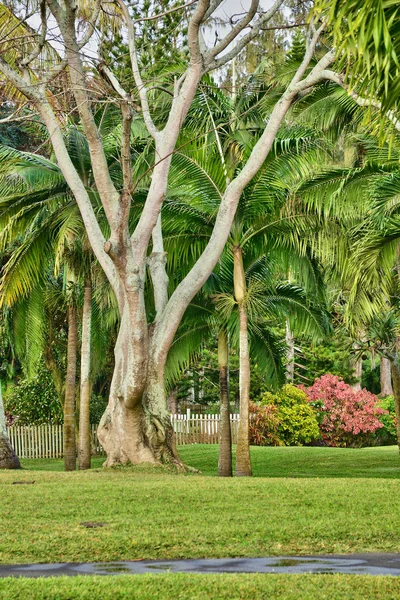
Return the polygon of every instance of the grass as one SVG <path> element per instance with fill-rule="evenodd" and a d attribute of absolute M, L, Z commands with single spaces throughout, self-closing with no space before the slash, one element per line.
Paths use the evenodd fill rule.
<path fill-rule="evenodd" d="M 188 446 L 181 449 L 184 460 L 202 469 L 204 474 L 184 476 L 175 474 L 162 467 L 141 467 L 68 473 L 45 469 L 61 467 L 58 461 L 22 461 L 27 470 L 20 472 L 3 472 L 0 476 L 1 515 L 0 522 L 0 563 L 113 561 L 117 560 L 252 556 L 321 553 L 341 553 L 374 551 L 400 552 L 400 514 L 397 501 L 400 492 L 399 469 L 396 465 L 400 460 L 395 447 L 358 450 L 342 450 L 318 448 L 253 448 L 255 478 L 220 479 L 206 474 L 215 474 L 218 448 L 214 446 Z M 104 523 L 104 528 L 88 529 L 80 524 L 89 521 Z M 13 485 L 14 481 L 35 481 L 34 485 Z M 36 466 L 43 470 L 32 470 Z"/>
<path fill-rule="evenodd" d="M 275 477 L 338 478 L 371 478 L 400 479 L 400 459 L 397 446 L 384 446 L 371 448 L 354 449 L 311 447 L 285 447 L 267 448 L 251 447 L 253 471 L 253 477 Z M 188 445 L 180 447 L 180 455 L 186 463 L 200 470 L 205 476 L 216 476 L 218 463 L 218 445 Z M 63 461 L 53 459 L 47 460 L 35 459 L 21 460 L 23 468 L 31 470 L 63 471 Z M 92 468 L 100 469 L 104 461 L 103 457 L 92 458 Z"/>
<path fill-rule="evenodd" d="M 400 579 L 392 577 L 386 577 L 343 575 L 269 575 L 245 574 L 211 575 L 162 574 L 149 575 L 110 577 L 93 577 L 55 578 L 31 580 L 27 579 L 12 579 L 0 580 L 0 600 L 91 600 L 95 599 L 108 600 L 171 600 L 205 600 L 210 599 L 249 600 L 272 599 L 287 600 L 350 600 L 397 600 L 400 595 Z"/>

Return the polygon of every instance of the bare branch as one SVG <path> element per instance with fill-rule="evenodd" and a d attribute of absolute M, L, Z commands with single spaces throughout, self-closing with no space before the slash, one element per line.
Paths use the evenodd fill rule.
<path fill-rule="evenodd" d="M 310 26 L 307 36 L 306 50 L 305 55 L 301 64 L 296 74 L 291 83 L 292 86 L 298 83 L 303 77 L 310 63 L 312 58 L 319 38 L 322 32 L 326 28 L 326 24 L 324 21 L 316 31 L 312 23 Z M 312 36 L 309 34 L 312 33 Z"/>
<path fill-rule="evenodd" d="M 219 59 L 215 58 L 209 61 L 206 66 L 206 72 L 216 69 L 226 64 L 239 54 L 246 46 L 247 44 L 258 36 L 262 28 L 276 13 L 284 2 L 284 0 L 276 0 L 272 7 L 257 20 L 251 31 L 241 38 L 237 43 L 232 50 L 228 52 Z"/>
<path fill-rule="evenodd" d="M 208 19 L 222 3 L 225 0 L 212 0 L 210 3 L 210 5 L 204 17 L 204 21 Z"/>
<path fill-rule="evenodd" d="M 249 10 L 241 20 L 233 27 L 229 33 L 208 52 L 207 57 L 207 61 L 213 59 L 226 49 L 229 44 L 243 31 L 252 20 L 256 13 L 259 5 L 259 0 L 252 0 Z"/>
<path fill-rule="evenodd" d="M 132 22 L 137 23 L 145 21 L 156 20 L 170 14 L 188 7 L 194 4 L 197 0 L 191 0 L 191 1 L 183 5 L 179 6 L 176 7 L 164 12 L 153 16 L 147 17 L 143 17 L 133 20 L 135 21 Z"/>
<path fill-rule="evenodd" d="M 121 85 L 117 78 L 114 74 L 103 62 L 98 65 L 98 70 L 100 74 L 104 77 L 118 95 L 123 99 L 127 101 L 131 100 L 130 96 Z"/>
<path fill-rule="evenodd" d="M 128 9 L 123 0 L 116 0 L 116 1 L 122 12 L 127 26 L 129 50 L 133 74 L 138 91 L 142 107 L 143 118 L 147 129 L 151 136 L 156 139 L 159 133 L 159 132 L 152 119 L 150 112 L 147 95 L 147 90 L 143 82 L 139 68 L 135 43 L 135 34 L 134 25 L 129 13 Z"/>
<path fill-rule="evenodd" d="M 29 55 L 21 60 L 20 63 L 21 67 L 26 67 L 39 56 L 46 42 L 47 29 L 46 6 L 45 0 L 41 0 L 40 5 L 41 28 L 41 32 L 36 46 Z"/>

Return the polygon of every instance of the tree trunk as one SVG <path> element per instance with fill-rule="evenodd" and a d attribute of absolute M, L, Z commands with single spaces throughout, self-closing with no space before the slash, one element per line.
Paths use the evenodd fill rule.
<path fill-rule="evenodd" d="M 224 328 L 220 332 L 218 340 L 219 385 L 220 387 L 220 440 L 218 470 L 218 475 L 224 477 L 232 477 L 232 442 L 230 418 L 229 385 L 229 352 L 227 332 Z"/>
<path fill-rule="evenodd" d="M 362 388 L 361 384 L 362 370 L 362 359 L 361 355 L 358 359 L 352 358 L 350 362 L 351 362 L 351 366 L 353 367 L 353 375 L 356 379 L 357 377 L 357 382 L 352 385 L 351 387 L 356 391 L 360 391 Z M 357 344 L 353 344 L 353 348 L 357 350 L 358 348 Z"/>
<path fill-rule="evenodd" d="M 386 357 L 381 356 L 380 361 L 380 385 L 381 389 L 379 395 L 384 398 L 393 394 L 392 379 L 391 374 L 391 367 L 389 359 L 385 358 Z"/>
<path fill-rule="evenodd" d="M 15 453 L 13 448 L 9 440 L 7 433 L 5 414 L 1 391 L 1 382 L 0 384 L 0 469 L 20 469 L 21 467 L 19 460 Z"/>
<path fill-rule="evenodd" d="M 238 304 L 239 316 L 239 379 L 240 401 L 240 416 L 236 454 L 236 476 L 252 476 L 250 453 L 249 434 L 249 411 L 250 389 L 250 365 L 248 335 L 248 321 L 245 303 L 246 299 L 246 285 L 242 251 L 240 247 L 233 248 L 234 264 L 234 291 L 236 300 Z"/>
<path fill-rule="evenodd" d="M 67 353 L 67 367 L 65 389 L 64 416 L 64 442 L 63 446 L 64 460 L 64 467 L 66 471 L 71 471 L 76 469 L 76 449 L 75 426 L 75 397 L 76 375 L 77 351 L 77 315 L 75 306 L 71 305 L 68 309 L 68 330 Z"/>
<path fill-rule="evenodd" d="M 173 388 L 170 392 L 167 399 L 168 409 L 171 414 L 176 414 L 177 412 L 177 400 L 178 392 L 177 388 Z"/>
<path fill-rule="evenodd" d="M 85 282 L 84 295 L 84 300 L 82 320 L 81 366 L 80 391 L 79 431 L 78 470 L 85 470 L 90 469 L 91 463 L 91 446 L 90 423 L 90 403 L 91 389 L 90 380 L 91 344 L 91 327 L 92 291 L 90 279 Z"/>
<path fill-rule="evenodd" d="M 99 440 L 108 455 L 104 466 L 110 467 L 119 464 L 130 464 L 169 462 L 183 466 L 177 453 L 174 434 L 167 405 L 164 382 L 164 371 L 165 361 L 159 360 L 156 350 L 152 344 L 152 336 L 147 336 L 147 323 L 138 323 L 133 335 L 127 307 L 122 313 L 121 323 L 115 350 L 115 364 L 108 405 L 99 425 L 98 434 Z M 136 372 L 140 366 L 142 379 L 140 383 L 132 374 Z"/>
<path fill-rule="evenodd" d="M 393 392 L 395 408 L 396 418 L 397 440 L 398 440 L 399 454 L 400 452 L 400 369 L 397 352 L 396 356 L 390 360 L 391 366 L 391 371 L 393 383 Z"/>
<path fill-rule="evenodd" d="M 290 327 L 289 321 L 287 319 L 286 324 L 286 344 L 287 348 L 286 353 L 286 379 L 287 383 L 293 382 L 294 378 L 294 360 L 295 356 L 294 343 L 294 337 Z"/>

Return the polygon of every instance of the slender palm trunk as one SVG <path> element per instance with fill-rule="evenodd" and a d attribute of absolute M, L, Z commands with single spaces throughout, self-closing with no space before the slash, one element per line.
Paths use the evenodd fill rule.
<path fill-rule="evenodd" d="M 294 361 L 295 357 L 294 342 L 294 337 L 290 327 L 289 321 L 287 319 L 286 324 L 286 344 L 287 348 L 286 353 L 286 380 L 289 384 L 289 382 L 293 382 L 294 378 Z"/>
<path fill-rule="evenodd" d="M 392 382 L 390 360 L 382 356 L 380 359 L 380 387 L 381 387 L 379 395 L 384 398 L 390 395 L 393 395 L 393 391 Z"/>
<path fill-rule="evenodd" d="M 352 386 L 353 390 L 360 391 L 362 388 L 361 384 L 362 370 L 362 357 L 357 358 L 353 357 L 350 362 L 353 369 L 353 376 L 358 380 Z M 360 347 L 356 344 L 353 344 L 353 348 L 356 350 Z"/>
<path fill-rule="evenodd" d="M 390 360 L 391 366 L 391 371 L 393 383 L 393 392 L 395 408 L 396 418 L 397 439 L 398 443 L 399 451 L 400 454 L 400 367 L 397 352 L 394 358 Z"/>
<path fill-rule="evenodd" d="M 246 285 L 242 251 L 240 247 L 233 248 L 234 264 L 234 287 L 235 297 L 238 304 L 239 314 L 239 378 L 240 400 L 240 417 L 236 455 L 236 476 L 252 476 L 250 453 L 249 434 L 249 411 L 250 389 L 250 365 L 248 335 L 248 321 L 245 303 L 246 297 Z"/>
<path fill-rule="evenodd" d="M 80 391 L 79 431 L 78 466 L 80 470 L 90 469 L 91 463 L 91 447 L 90 424 L 90 403 L 91 387 L 90 383 L 91 339 L 91 316 L 92 290 L 90 278 L 85 281 L 84 296 L 84 300 L 82 320 L 81 366 Z"/>
<path fill-rule="evenodd" d="M 4 408 L 2 397 L 1 388 L 1 382 L 0 385 L 0 469 L 20 469 L 21 467 L 18 457 L 16 455 L 8 437 L 6 425 L 5 413 Z"/>
<path fill-rule="evenodd" d="M 232 442 L 230 418 L 229 385 L 229 355 L 228 338 L 226 330 L 222 329 L 219 334 L 218 343 L 219 382 L 220 390 L 220 440 L 218 470 L 218 475 L 224 477 L 232 477 Z"/>
<path fill-rule="evenodd" d="M 65 389 L 64 414 L 64 467 L 66 471 L 71 471 L 76 469 L 76 449 L 75 426 L 75 397 L 76 375 L 77 351 L 77 315 L 76 308 L 71 304 L 68 309 L 68 331 L 67 354 L 67 367 Z"/>

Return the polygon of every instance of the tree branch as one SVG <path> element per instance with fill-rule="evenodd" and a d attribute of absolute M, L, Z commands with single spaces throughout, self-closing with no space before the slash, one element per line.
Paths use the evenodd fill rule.
<path fill-rule="evenodd" d="M 171 9 L 159 14 L 152 16 L 146 17 L 142 17 L 134 20 L 133 23 L 137 23 L 145 21 L 156 20 L 170 14 L 188 7 L 194 4 L 198 0 L 191 0 L 191 1 L 185 4 Z"/>
<path fill-rule="evenodd" d="M 242 19 L 232 28 L 230 32 L 207 53 L 207 61 L 213 59 L 226 49 L 229 44 L 243 31 L 252 20 L 256 13 L 259 5 L 259 0 L 252 0 L 251 5 L 248 11 Z"/>
<path fill-rule="evenodd" d="M 270 152 L 280 126 L 302 85 L 308 87 L 321 79 L 321 73 L 327 64 L 334 60 L 334 52 L 328 52 L 317 64 L 306 79 L 301 80 L 312 58 L 312 53 L 311 49 L 315 47 L 320 32 L 315 33 L 309 44 L 304 58 L 287 89 L 275 106 L 262 135 L 253 149 L 248 160 L 242 170 L 228 185 L 222 198 L 210 239 L 202 254 L 188 274 L 177 287 L 170 298 L 157 329 L 157 337 L 156 346 L 158 350 L 158 361 L 165 361 L 169 349 L 172 343 L 178 325 L 188 305 L 204 283 L 215 266 L 228 238 L 229 234 L 240 197 L 244 189 L 259 170 Z"/>
<path fill-rule="evenodd" d="M 158 137 L 159 132 L 152 119 L 150 112 L 147 95 L 147 90 L 143 82 L 139 68 L 135 43 L 135 34 L 134 25 L 130 15 L 128 9 L 123 0 L 116 0 L 117 3 L 121 10 L 125 20 L 128 32 L 128 41 L 130 57 L 134 79 L 138 90 L 142 108 L 142 112 L 146 127 L 151 136 L 155 139 Z"/>
<path fill-rule="evenodd" d="M 44 46 L 46 41 L 47 29 L 46 6 L 45 0 L 41 0 L 40 5 L 41 29 L 40 36 L 36 46 L 29 55 L 21 60 L 20 63 L 21 67 L 26 67 L 34 60 L 38 57 L 42 50 Z"/>
<path fill-rule="evenodd" d="M 71 84 L 71 88 L 88 142 L 94 179 L 102 202 L 107 219 L 112 230 L 117 229 L 119 214 L 119 194 L 110 177 L 107 160 L 100 135 L 94 120 L 88 96 L 84 70 L 76 37 L 75 26 L 75 11 L 69 2 L 66 2 L 66 12 L 63 18 L 57 22 L 64 40 Z"/>
<path fill-rule="evenodd" d="M 190 20 L 188 27 L 188 45 L 190 56 L 190 61 L 192 65 L 202 64 L 203 58 L 200 48 L 199 41 L 199 35 L 201 24 L 204 22 L 206 13 L 210 6 L 210 0 L 199 0 L 198 4 Z"/>
<path fill-rule="evenodd" d="M 211 57 L 211 60 L 207 62 L 205 72 L 208 72 L 221 67 L 230 61 L 240 53 L 245 48 L 248 43 L 257 37 L 263 27 L 276 13 L 284 2 L 284 0 L 276 0 L 272 7 L 263 15 L 258 20 L 254 25 L 251 31 L 238 41 L 234 48 L 218 59 L 215 57 Z"/>

